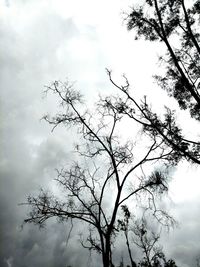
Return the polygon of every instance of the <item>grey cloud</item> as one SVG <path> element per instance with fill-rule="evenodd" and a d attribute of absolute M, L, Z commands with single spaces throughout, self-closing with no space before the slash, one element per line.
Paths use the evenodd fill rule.
<path fill-rule="evenodd" d="M 178 222 L 179 222 L 179 226 L 173 230 L 170 234 L 166 236 L 164 243 L 166 244 L 166 251 L 170 254 L 172 258 L 176 259 L 178 266 L 196 266 L 196 260 L 200 255 L 200 242 L 199 238 L 200 234 L 200 228 L 199 211 L 200 203 L 199 199 L 196 199 L 191 202 L 183 202 L 176 205 L 176 209 L 174 211 L 174 215 Z"/>
<path fill-rule="evenodd" d="M 47 187 L 55 176 L 54 168 L 68 161 L 73 140 L 71 132 L 62 135 L 62 131 L 56 130 L 55 134 L 50 132 L 51 128 L 39 118 L 48 110 L 52 110 L 53 100 L 49 102 L 41 99 L 44 85 L 60 77 L 64 77 L 73 64 L 66 60 L 64 65 L 57 56 L 57 52 L 62 44 L 79 35 L 78 31 L 72 19 L 65 20 L 52 13 L 42 13 L 33 21 L 29 21 L 29 25 L 23 25 L 21 30 L 15 29 L 14 24 L 2 21 L 0 28 L 1 39 L 0 50 L 1 59 L 0 63 L 1 71 L 0 75 L 1 87 L 1 130 L 2 134 L 1 145 L 0 175 L 1 179 L 0 196 L 0 207 L 1 213 L 0 222 L 1 226 L 0 237 L 1 241 L 0 258 L 0 266 L 30 267 L 35 266 L 58 266 L 62 267 L 75 263 L 79 266 L 81 257 L 83 264 L 87 264 L 88 252 L 80 252 L 80 244 L 76 242 L 71 242 L 67 250 L 64 245 L 67 237 L 63 233 L 68 226 L 55 223 L 47 225 L 48 230 L 40 231 L 32 225 L 26 226 L 22 232 L 20 226 L 26 214 L 26 208 L 17 204 L 25 201 L 26 197 L 31 193 L 35 193 L 40 186 Z"/>
<path fill-rule="evenodd" d="M 28 25 L 24 25 L 20 31 L 14 27 L 15 25 L 1 19 L 0 28 L 1 39 L 0 50 L 1 59 L 0 63 L 1 71 L 0 75 L 1 87 L 1 149 L 0 172 L 1 181 L 0 194 L 0 207 L 1 213 L 0 222 L 1 226 L 0 237 L 1 241 L 0 258 L 0 266 L 45 266 L 56 266 L 51 264 L 53 260 L 56 241 L 56 237 L 50 238 L 47 232 L 39 232 L 36 228 L 27 226 L 28 230 L 20 231 L 20 226 L 25 217 L 26 209 L 17 204 L 23 202 L 28 194 L 36 190 L 41 186 L 45 186 L 49 180 L 55 177 L 54 169 L 58 163 L 67 160 L 70 144 L 63 145 L 63 136 L 55 138 L 50 132 L 50 128 L 44 123 L 39 121 L 44 112 L 41 96 L 45 83 L 57 78 L 59 70 L 56 66 L 58 62 L 56 52 L 60 44 L 64 41 L 71 38 L 78 33 L 72 19 L 64 20 L 53 14 L 42 14 L 37 18 Z M 70 143 L 71 138 L 68 136 L 67 140 Z M 60 235 L 58 227 L 58 235 L 63 236 L 60 231 Z M 50 237 L 52 234 L 50 229 Z"/>
<path fill-rule="evenodd" d="M 0 266 L 31 267 L 36 266 L 63 267 L 67 265 L 80 266 L 92 265 L 87 251 L 82 249 L 78 241 L 78 226 L 75 227 L 68 245 L 66 243 L 67 235 L 70 226 L 66 224 L 59 224 L 54 221 L 48 224 L 46 229 L 40 231 L 34 225 L 27 225 L 21 232 L 20 227 L 26 213 L 26 208 L 17 205 L 25 200 L 26 196 L 37 191 L 40 186 L 47 186 L 55 176 L 54 168 L 66 163 L 71 158 L 70 149 L 74 138 L 71 131 L 65 136 L 60 129 L 51 134 L 51 128 L 40 119 L 45 112 L 54 110 L 56 105 L 51 97 L 50 102 L 40 99 L 45 85 L 58 78 L 64 79 L 68 73 L 70 78 L 75 79 L 80 78 L 79 86 L 90 94 L 96 85 L 101 89 L 104 85 L 102 72 L 106 66 L 101 48 L 97 45 L 98 37 L 95 28 L 88 26 L 82 34 L 72 18 L 64 19 L 49 10 L 39 10 L 37 17 L 26 19 L 16 17 L 12 19 L 0 18 L 0 33 L 1 37 L 0 52 L 1 122 L 1 137 L 0 141 L 1 149 L 0 172 L 1 181 L 0 194 L 0 209 L 1 213 L 0 220 Z M 200 247 L 198 239 L 200 229 L 196 215 L 198 210 L 184 204 L 179 220 L 186 221 L 181 226 L 180 231 L 176 231 L 171 242 L 171 249 L 166 247 L 167 252 L 178 259 L 182 258 L 180 264 L 184 263 L 188 266 L 193 262 Z M 80 38 L 85 40 L 90 39 L 93 52 L 98 57 L 91 57 L 89 61 L 86 56 L 80 59 L 69 43 Z M 14 4 L 21 8 L 30 8 L 32 3 L 37 1 L 22 1 L 10 1 L 10 9 Z M 99 257 L 94 258 L 97 262 L 94 266 L 100 266 Z M 94 79 L 93 73 L 98 73 L 98 78 Z M 117 251 L 119 261 L 121 251 Z M 88 74 L 92 73 L 90 78 Z"/>
<path fill-rule="evenodd" d="M 2 252 L 1 259 L 3 261 L 11 256 L 15 262 L 18 259 L 21 263 L 28 258 L 30 262 L 33 256 L 32 260 L 36 258 L 35 255 L 37 246 L 33 251 L 33 248 L 29 249 L 28 243 L 31 242 L 34 236 L 39 243 L 48 236 L 43 234 L 38 234 L 38 229 L 34 229 L 33 233 L 24 234 L 24 231 L 20 232 L 20 226 L 25 216 L 26 208 L 23 206 L 18 206 L 18 203 L 24 202 L 27 195 L 33 191 L 37 191 L 40 186 L 47 187 L 47 185 L 55 175 L 52 169 L 57 165 L 55 164 L 52 167 L 52 161 L 55 163 L 64 159 L 68 157 L 65 151 L 62 152 L 62 150 L 57 144 L 53 144 L 50 141 L 50 145 L 45 145 L 44 151 L 38 154 L 38 159 L 34 162 L 30 155 L 24 155 L 22 150 L 18 151 L 20 159 L 14 158 L 8 160 L 8 165 L 1 169 L 1 180 L 0 199 L 1 217 L 0 221 L 1 225 L 1 247 L 2 245 L 1 254 Z M 46 249 L 46 244 L 41 243 L 39 251 Z M 49 146 L 49 151 L 50 157 L 47 157 L 48 148 Z M 22 253 L 21 248 L 23 252 L 22 258 L 18 253 Z M 26 150 L 25 143 L 22 148 Z M 51 243 L 49 244 L 55 244 L 54 239 Z M 44 254 L 44 251 L 39 253 Z M 22 239 L 21 243 L 18 242 Z M 38 262 L 37 266 L 40 266 Z M 42 264 L 42 260 L 40 264 Z M 19 266 L 21 266 L 19 262 Z"/>

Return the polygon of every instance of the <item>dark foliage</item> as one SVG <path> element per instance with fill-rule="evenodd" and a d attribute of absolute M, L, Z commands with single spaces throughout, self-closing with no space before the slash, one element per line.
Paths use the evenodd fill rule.
<path fill-rule="evenodd" d="M 150 41 L 159 41 L 165 44 L 167 51 L 167 55 L 163 58 L 161 55 L 160 59 L 167 72 L 162 76 L 155 75 L 155 77 L 161 87 L 165 89 L 169 94 L 177 100 L 181 109 L 189 110 L 192 118 L 200 121 L 200 96 L 199 92 L 200 88 L 200 36 L 198 31 L 200 19 L 199 18 L 200 10 L 199 12 L 200 2 L 195 1 L 187 8 L 184 0 L 151 0 L 153 1 L 145 0 L 141 6 L 137 7 L 133 7 L 127 18 L 127 26 L 129 30 L 135 29 L 136 33 L 136 39 L 142 37 Z M 154 114 L 146 103 L 143 107 L 144 115 L 149 123 L 144 126 L 144 130 L 153 137 L 157 133 L 165 144 L 172 148 L 176 152 L 173 156 L 177 162 L 183 157 L 193 163 L 200 164 L 200 143 L 195 140 L 190 140 L 182 135 L 181 128 L 177 125 L 174 111 L 167 109 L 164 122 L 160 120 L 155 113 Z"/>

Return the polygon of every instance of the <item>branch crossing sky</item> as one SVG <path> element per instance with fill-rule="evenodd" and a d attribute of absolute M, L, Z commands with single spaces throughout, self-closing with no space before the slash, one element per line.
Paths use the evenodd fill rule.
<path fill-rule="evenodd" d="M 71 153 L 73 138 L 61 129 L 51 134 L 51 128 L 40 119 L 47 111 L 54 112 L 57 107 L 53 98 L 47 100 L 42 97 L 45 86 L 58 79 L 75 81 L 75 87 L 81 90 L 86 96 L 89 102 L 96 98 L 99 93 L 114 92 L 106 74 L 105 68 L 112 69 L 116 80 L 120 80 L 123 73 L 127 76 L 135 94 L 139 98 L 146 94 L 157 110 L 162 109 L 164 103 L 176 105 L 153 81 L 151 77 L 158 70 L 157 57 L 160 51 L 164 51 L 162 46 L 142 41 L 134 41 L 134 32 L 127 32 L 124 20 L 124 12 L 128 11 L 134 0 L 104 0 L 100 1 L 90 0 L 28 0 L 0 0 L 0 34 L 1 38 L 0 47 L 0 96 L 1 100 L 0 110 L 1 116 L 0 143 L 1 147 L 0 156 L 0 206 L 1 212 L 0 221 L 1 225 L 0 238 L 0 267 L 41 267 L 63 267 L 69 265 L 86 267 L 90 262 L 88 255 L 77 242 L 76 232 L 71 233 L 74 240 L 66 245 L 68 230 L 65 226 L 53 222 L 44 230 L 40 231 L 34 225 L 26 226 L 22 232 L 20 226 L 25 215 L 24 209 L 17 204 L 23 202 L 30 193 L 36 192 L 41 186 L 54 187 L 53 176 L 55 167 L 71 158 Z M 180 267 L 194 266 L 196 259 L 200 254 L 200 171 L 195 167 L 182 163 L 174 174 L 174 179 L 171 183 L 171 189 L 169 194 L 172 212 L 180 223 L 180 227 L 163 237 L 163 245 L 167 254 L 176 260 Z M 188 121 L 186 130 L 193 134 L 197 126 L 188 116 L 179 118 L 181 123 Z"/>

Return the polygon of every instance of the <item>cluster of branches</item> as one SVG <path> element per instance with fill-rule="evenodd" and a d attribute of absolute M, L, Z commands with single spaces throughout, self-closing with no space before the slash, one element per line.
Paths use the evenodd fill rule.
<path fill-rule="evenodd" d="M 120 208 L 122 208 L 123 214 L 123 218 L 118 220 L 118 227 L 124 234 L 125 239 L 128 252 L 131 264 L 131 267 L 154 267 L 158 266 L 163 267 L 176 267 L 175 261 L 171 259 L 167 260 L 163 251 L 162 247 L 158 243 L 160 238 L 162 229 L 157 223 L 154 231 L 151 226 L 152 222 L 148 213 L 148 220 L 145 218 L 147 217 L 144 212 L 141 219 L 138 219 L 133 216 L 126 205 L 124 205 Z M 133 258 L 132 251 L 133 251 L 132 244 L 139 248 L 142 253 L 143 257 L 140 261 L 136 263 Z M 125 266 L 122 263 L 121 266 Z"/>
<path fill-rule="evenodd" d="M 198 121 L 200 120 L 200 96 L 199 92 L 200 86 L 200 46 L 199 44 L 200 38 L 198 30 L 199 24 L 200 4 L 199 0 L 193 2 L 187 8 L 184 0 L 145 0 L 142 5 L 132 8 L 127 17 L 127 26 L 129 30 L 135 29 L 136 33 L 136 39 L 142 37 L 149 41 L 159 41 L 165 44 L 167 51 L 167 55 L 159 58 L 166 70 L 164 77 L 156 75 L 155 77 L 159 84 L 163 88 L 178 101 L 180 108 L 189 111 L 192 117 Z M 148 108 L 145 113 L 151 124 L 147 126 L 146 130 L 151 136 L 156 130 L 156 134 L 160 135 L 166 144 L 177 151 L 177 161 L 181 158 L 185 158 L 192 163 L 200 164 L 200 143 L 196 140 L 190 140 L 191 138 L 184 137 L 180 128 L 176 123 L 174 111 L 167 109 L 164 122 L 162 121 Z"/>
<path fill-rule="evenodd" d="M 112 266 L 112 245 L 118 232 L 116 224 L 119 211 L 119 208 L 132 198 L 144 194 L 148 197 L 147 205 L 159 222 L 165 224 L 170 223 L 171 218 L 166 216 L 166 213 L 156 207 L 156 195 L 162 194 L 168 190 L 167 183 L 167 178 L 164 172 L 156 168 L 163 162 L 168 162 L 176 164 L 175 153 L 177 152 L 173 149 L 165 149 L 163 140 L 152 132 L 152 137 L 143 147 L 138 155 L 134 154 L 137 145 L 129 140 L 120 139 L 117 134 L 120 130 L 120 124 L 124 116 L 128 115 L 130 119 L 137 122 L 145 120 L 144 125 L 148 126 L 144 116 L 145 102 L 140 105 L 129 95 L 129 85 L 126 78 L 126 84 L 120 87 L 114 83 L 111 76 L 111 72 L 107 72 L 113 85 L 119 89 L 125 95 L 119 96 L 101 97 L 96 106 L 96 112 L 92 113 L 83 109 L 83 98 L 80 93 L 73 89 L 69 83 L 62 83 L 57 81 L 47 88 L 47 92 L 55 94 L 60 100 L 60 105 L 63 111 L 53 116 L 44 116 L 44 119 L 53 126 L 53 129 L 62 123 L 68 127 L 76 127 L 78 133 L 80 137 L 80 143 L 75 145 L 75 149 L 79 156 L 85 160 L 74 162 L 70 168 L 63 168 L 57 171 L 57 181 L 64 191 L 64 197 L 59 199 L 43 190 L 35 197 L 29 197 L 27 203 L 31 208 L 29 216 L 24 223 L 33 223 L 43 226 L 46 221 L 51 217 L 55 217 L 62 221 L 63 220 L 76 219 L 89 225 L 89 234 L 85 243 L 82 239 L 82 245 L 101 254 L 104 267 Z M 143 167 L 152 165 L 153 162 L 155 166 L 148 175 L 145 175 Z M 109 206 L 107 202 L 109 198 Z M 169 219 L 166 223 L 166 218 Z M 128 191 L 125 189 L 129 187 Z"/>

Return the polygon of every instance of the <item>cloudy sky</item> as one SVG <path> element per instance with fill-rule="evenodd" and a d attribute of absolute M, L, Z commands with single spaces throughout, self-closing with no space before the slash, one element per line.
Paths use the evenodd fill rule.
<path fill-rule="evenodd" d="M 40 119 L 47 111 L 56 111 L 56 104 L 54 99 L 43 99 L 43 93 L 45 86 L 58 79 L 75 81 L 75 86 L 79 89 L 91 100 L 99 93 L 113 92 L 104 68 L 112 69 L 117 80 L 125 72 L 133 88 L 136 96 L 148 95 L 150 101 L 154 101 L 156 96 L 160 99 L 154 107 L 158 109 L 163 106 L 161 99 L 169 101 L 165 93 L 154 84 L 151 77 L 159 66 L 157 64 L 157 56 L 162 47 L 140 41 L 134 41 L 134 33 L 127 32 L 123 19 L 123 12 L 127 11 L 133 0 L 112 0 L 108 1 L 80 0 L 0 0 L 0 70 L 1 96 L 0 112 L 1 118 L 0 183 L 0 206 L 1 210 L 0 223 L 0 266 L 5 267 L 41 266 L 46 267 L 63 267 L 67 265 L 80 266 L 93 266 L 88 255 L 76 241 L 78 237 L 74 231 L 70 242 L 66 246 L 66 241 L 69 227 L 55 223 L 50 224 L 47 228 L 41 231 L 34 225 L 25 226 L 22 232 L 20 226 L 25 216 L 24 207 L 17 205 L 26 199 L 27 195 L 38 190 L 42 186 L 53 187 L 54 170 L 56 166 L 71 159 L 72 138 L 70 132 L 66 132 L 61 129 L 52 133 L 50 126 Z M 165 236 L 163 245 L 168 256 L 174 258 L 181 267 L 195 266 L 196 257 L 200 255 L 200 182 L 198 169 L 183 163 L 174 173 L 174 178 L 171 183 L 169 195 L 172 212 L 176 218 L 180 222 L 179 227 Z M 182 122 L 188 121 L 191 131 L 196 125 L 186 116 L 181 118 Z"/>

